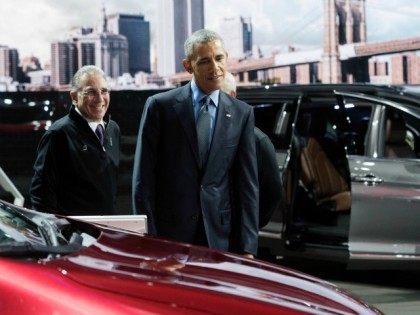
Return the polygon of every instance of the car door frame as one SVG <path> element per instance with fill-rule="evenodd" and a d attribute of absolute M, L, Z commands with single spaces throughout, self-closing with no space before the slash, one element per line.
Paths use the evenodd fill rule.
<path fill-rule="evenodd" d="M 268 87 L 263 89 L 251 89 L 247 92 L 242 90 L 242 94 L 237 97 L 246 102 L 252 106 L 254 106 L 258 103 L 271 103 L 282 104 L 282 108 L 281 111 L 285 111 L 287 106 L 286 102 L 292 102 L 292 104 L 288 105 L 293 107 L 293 116 L 289 117 L 288 125 L 291 125 L 291 134 L 288 140 L 289 143 L 287 149 L 283 150 L 276 149 L 276 157 L 279 164 L 279 171 L 284 183 L 287 179 L 285 173 L 289 166 L 290 161 L 290 157 L 292 153 L 292 147 L 293 133 L 294 135 L 297 116 L 303 95 L 303 92 L 290 90 L 292 91 L 277 90 L 273 88 Z M 289 213 L 282 202 L 280 208 L 276 210 L 268 224 L 259 230 L 259 248 L 271 256 L 281 255 L 283 246 L 285 229 L 286 227 L 285 222 Z M 257 95 L 257 91 L 263 93 L 263 96 Z M 280 219 L 272 219 L 274 218 L 282 218 Z M 279 126 L 280 130 L 283 127 Z M 283 196 L 285 193 L 283 189 Z"/>

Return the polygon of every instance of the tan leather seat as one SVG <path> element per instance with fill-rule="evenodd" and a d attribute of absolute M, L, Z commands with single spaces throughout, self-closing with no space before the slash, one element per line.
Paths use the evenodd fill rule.
<path fill-rule="evenodd" d="M 351 206 L 351 193 L 347 183 L 341 174 L 339 173 L 331 162 L 319 143 L 315 138 L 308 138 L 307 145 L 302 149 L 301 158 L 301 180 L 306 189 L 311 190 L 315 196 L 315 201 L 317 206 L 329 205 L 326 208 L 332 211 L 343 211 L 350 210 Z"/>
<path fill-rule="evenodd" d="M 386 128 L 386 135 L 385 156 L 391 158 L 415 158 L 415 155 L 413 151 L 406 141 L 406 127 L 404 119 L 399 113 L 395 112 L 391 112 L 387 119 Z"/>

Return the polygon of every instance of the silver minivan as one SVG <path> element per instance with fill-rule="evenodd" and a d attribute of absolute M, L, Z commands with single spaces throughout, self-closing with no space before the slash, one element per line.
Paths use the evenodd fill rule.
<path fill-rule="evenodd" d="M 344 263 L 350 269 L 420 269 L 420 100 L 391 89 L 365 85 L 320 85 L 271 86 L 239 89 L 238 97 L 254 106 L 256 125 L 270 137 L 276 149 L 278 164 L 283 180 L 282 204 L 271 220 L 260 232 L 260 255 L 273 255 L 279 258 L 307 258 Z"/>

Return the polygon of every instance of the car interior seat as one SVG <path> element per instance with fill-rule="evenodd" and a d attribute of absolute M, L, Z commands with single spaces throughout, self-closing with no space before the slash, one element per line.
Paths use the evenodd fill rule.
<path fill-rule="evenodd" d="M 351 192 L 345 177 L 341 174 L 328 155 L 323 146 L 327 145 L 330 152 L 339 152 L 338 144 L 334 144 L 335 142 L 330 140 L 326 141 L 327 122 L 324 115 L 320 114 L 311 116 L 307 125 L 308 131 L 306 144 L 301 151 L 301 181 L 304 187 L 312 196 L 317 208 L 334 212 L 345 211 L 350 210 L 351 206 Z"/>
<path fill-rule="evenodd" d="M 411 148 L 406 141 L 406 133 L 407 131 L 405 122 L 403 116 L 399 113 L 395 111 L 391 111 L 388 115 L 386 123 L 386 135 L 385 152 L 385 156 L 391 158 L 416 158 L 415 154 Z"/>

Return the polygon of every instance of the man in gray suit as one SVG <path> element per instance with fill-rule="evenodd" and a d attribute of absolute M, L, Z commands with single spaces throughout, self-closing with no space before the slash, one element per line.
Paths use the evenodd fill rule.
<path fill-rule="evenodd" d="M 268 224 L 274 212 L 279 209 L 282 197 L 283 186 L 276 157 L 275 149 L 269 137 L 263 132 L 259 128 L 255 127 L 254 130 L 256 149 L 259 189 L 259 227 L 261 228 Z M 230 72 L 226 72 L 224 82 L 221 88 L 222 90 L 233 97 L 236 97 L 236 81 L 234 76 Z"/>
<path fill-rule="evenodd" d="M 185 42 L 186 59 L 182 61 L 187 72 L 194 74 L 191 82 L 182 87 L 152 96 L 147 100 L 140 125 L 133 171 L 133 205 L 135 214 L 147 214 L 149 233 L 176 240 L 239 253 L 252 257 L 257 252 L 258 234 L 258 184 L 254 135 L 254 119 L 252 107 L 220 91 L 226 70 L 227 55 L 223 41 L 217 33 L 203 29 L 192 34 Z"/>

